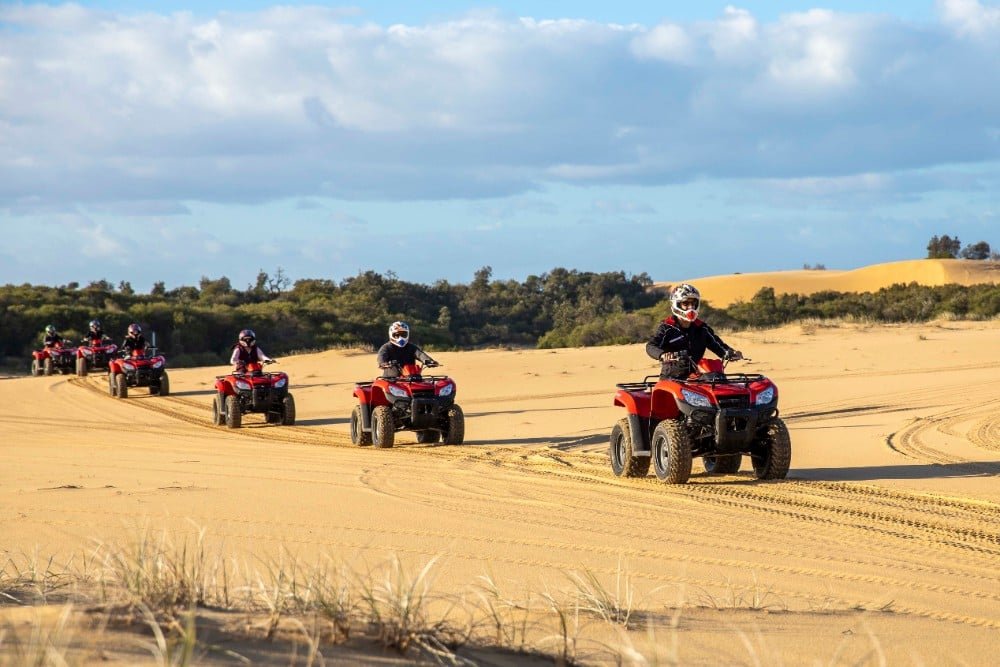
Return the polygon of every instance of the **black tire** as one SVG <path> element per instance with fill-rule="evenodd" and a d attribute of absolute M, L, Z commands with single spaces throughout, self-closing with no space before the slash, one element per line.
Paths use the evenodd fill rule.
<path fill-rule="evenodd" d="M 455 404 L 449 408 L 446 415 L 447 423 L 447 429 L 442 435 L 444 444 L 451 445 L 459 445 L 464 443 L 465 433 L 465 426 L 464 413 L 459 405 Z"/>
<path fill-rule="evenodd" d="M 642 477 L 647 476 L 651 461 L 651 457 L 636 457 L 634 453 L 628 418 L 621 418 L 612 429 L 609 448 L 609 455 L 613 472 L 616 476 L 625 477 Z"/>
<path fill-rule="evenodd" d="M 775 418 L 768 426 L 765 436 L 754 443 L 754 449 L 751 455 L 755 476 L 759 479 L 765 480 L 784 479 L 787 475 L 790 466 L 791 456 L 791 448 L 790 435 L 784 422 L 779 418 Z"/>
<path fill-rule="evenodd" d="M 291 426 L 295 424 L 296 416 L 296 409 L 293 395 L 287 394 L 282 401 L 282 418 L 280 423 L 285 426 Z"/>
<path fill-rule="evenodd" d="M 49 357 L 44 360 L 43 365 L 43 374 L 46 376 L 51 376 L 53 373 L 53 364 L 52 359 Z"/>
<path fill-rule="evenodd" d="M 43 371 L 42 365 L 37 358 L 33 358 L 31 368 L 31 375 L 37 377 L 42 375 Z"/>
<path fill-rule="evenodd" d="M 352 412 L 350 426 L 351 440 L 354 445 L 361 446 L 368 446 L 372 445 L 372 433 L 363 431 L 363 422 L 362 407 L 356 404 Z"/>
<path fill-rule="evenodd" d="M 168 396 L 170 392 L 170 387 L 168 374 L 164 371 L 161 376 L 158 391 L 159 396 Z M 151 392 L 152 394 L 152 387 Z"/>
<path fill-rule="evenodd" d="M 122 372 L 114 375 L 114 382 L 115 396 L 120 399 L 126 399 L 128 395 L 128 387 L 125 375 Z"/>
<path fill-rule="evenodd" d="M 230 395 L 225 397 L 225 423 L 227 427 L 233 429 L 240 428 L 242 423 L 242 415 L 236 395 Z"/>
<path fill-rule="evenodd" d="M 212 411 L 212 423 L 216 426 L 222 426 L 225 422 L 225 413 L 223 405 L 223 397 L 219 394 L 218 394 L 213 398 Z"/>
<path fill-rule="evenodd" d="M 76 374 L 81 377 L 86 377 L 88 374 L 88 368 L 87 361 L 85 357 L 78 357 L 76 360 Z"/>
<path fill-rule="evenodd" d="M 437 443 L 441 436 L 441 432 L 433 429 L 416 431 L 416 438 L 418 443 L 425 444 L 430 444 Z"/>
<path fill-rule="evenodd" d="M 373 445 L 378 448 L 391 448 L 394 443 L 394 419 L 392 413 L 391 407 L 384 405 L 374 408 L 372 415 L 372 437 Z"/>
<path fill-rule="evenodd" d="M 742 462 L 742 454 L 733 454 L 735 455 L 711 456 L 707 456 L 703 457 L 704 468 L 708 474 L 733 474 L 738 472 Z"/>
<path fill-rule="evenodd" d="M 108 378 L 108 383 L 109 395 L 113 397 L 116 395 L 115 382 L 115 374 L 109 371 Z"/>
<path fill-rule="evenodd" d="M 682 484 L 687 482 L 691 474 L 692 462 L 691 450 L 692 446 L 690 435 L 686 428 L 679 422 L 672 420 L 664 420 L 657 426 L 652 435 L 651 450 L 652 464 L 657 477 L 668 484 Z"/>

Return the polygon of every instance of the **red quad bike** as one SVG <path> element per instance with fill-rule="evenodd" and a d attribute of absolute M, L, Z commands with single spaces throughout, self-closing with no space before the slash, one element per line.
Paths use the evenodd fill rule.
<path fill-rule="evenodd" d="M 289 378 L 285 372 L 268 373 L 262 372 L 260 364 L 252 363 L 247 365 L 247 373 L 234 373 L 216 377 L 215 388 L 217 393 L 213 400 L 212 413 L 213 424 L 217 426 L 225 425 L 231 428 L 239 428 L 242 424 L 242 416 L 246 413 L 264 413 L 266 423 L 290 426 L 295 424 L 296 415 L 294 398 L 289 391 Z"/>
<path fill-rule="evenodd" d="M 109 392 L 112 396 L 122 399 L 127 398 L 129 387 L 148 387 L 150 395 L 156 395 L 165 396 L 169 395 L 169 378 L 165 369 L 166 361 L 162 355 L 157 354 L 155 348 L 150 348 L 148 355 L 137 350 L 122 358 L 114 358 L 109 361 Z"/>
<path fill-rule="evenodd" d="M 32 365 L 31 372 L 33 376 L 50 375 L 57 372 L 61 374 L 69 374 L 75 372 L 75 361 L 78 348 L 66 347 L 62 344 L 58 344 L 38 350 L 32 352 Z"/>
<path fill-rule="evenodd" d="M 116 345 L 105 339 L 99 344 L 93 344 L 93 341 L 83 341 L 77 349 L 76 358 L 76 374 L 82 377 L 87 375 L 90 371 L 99 370 L 110 371 L 110 361 L 117 351 Z"/>
<path fill-rule="evenodd" d="M 689 480 L 693 457 L 702 457 L 707 474 L 731 474 L 739 471 L 743 454 L 750 456 L 756 478 L 767 480 L 786 478 L 791 459 L 791 445 L 789 433 L 777 410 L 778 391 L 775 384 L 761 374 L 725 374 L 725 363 L 716 359 L 702 359 L 697 366 L 701 372 L 682 379 L 660 379 L 656 376 L 647 376 L 643 382 L 618 384 L 613 404 L 626 408 L 628 415 L 617 422 L 611 433 L 609 455 L 615 476 L 641 477 L 646 475 L 652 462 L 657 478 L 669 484 L 683 484 Z"/>
<path fill-rule="evenodd" d="M 448 376 L 425 376 L 421 374 L 422 367 L 413 363 L 402 367 L 401 377 L 391 378 L 380 377 L 371 382 L 357 382 L 353 393 L 359 402 L 351 414 L 351 442 L 360 446 L 374 445 L 379 448 L 392 448 L 395 432 L 401 430 L 414 430 L 419 443 L 435 443 L 442 439 L 445 444 L 457 445 L 463 443 L 465 432 L 464 412 L 455 402 L 456 384 Z M 438 363 L 427 363 L 424 367 L 435 367 Z"/>

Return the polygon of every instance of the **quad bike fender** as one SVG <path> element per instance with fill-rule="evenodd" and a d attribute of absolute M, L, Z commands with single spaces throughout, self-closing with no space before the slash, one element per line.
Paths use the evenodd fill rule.
<path fill-rule="evenodd" d="M 681 413 L 676 396 L 671 390 L 676 387 L 676 383 L 664 382 L 660 381 L 653 389 L 651 393 L 651 400 L 649 413 L 650 417 L 657 420 L 676 419 Z"/>
<path fill-rule="evenodd" d="M 615 393 L 614 402 L 615 406 L 623 407 L 628 411 L 629 415 L 638 415 L 642 417 L 647 417 L 650 415 L 651 399 L 651 394 L 644 391 L 629 391 L 625 389 L 620 389 Z"/>
<path fill-rule="evenodd" d="M 236 393 L 231 383 L 222 378 L 215 381 L 215 389 L 224 401 L 225 397 Z"/>
<path fill-rule="evenodd" d="M 634 456 L 641 457 L 649 457 L 651 454 L 650 444 L 646 426 L 650 421 L 642 419 L 637 415 L 630 412 L 628 415 L 629 428 Z"/>

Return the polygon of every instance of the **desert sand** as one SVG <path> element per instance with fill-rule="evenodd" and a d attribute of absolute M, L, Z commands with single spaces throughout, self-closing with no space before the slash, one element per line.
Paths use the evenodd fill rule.
<path fill-rule="evenodd" d="M 1000 322 L 937 322 L 918 326 L 806 325 L 731 334 L 726 339 L 752 359 L 738 369 L 765 373 L 779 385 L 781 412 L 790 429 L 794 455 L 787 480 L 759 483 L 746 460 L 739 474 L 708 477 L 698 461 L 689 484 L 668 486 L 655 479 L 615 478 L 607 461 L 608 432 L 623 412 L 611 404 L 615 384 L 657 372 L 641 345 L 581 349 L 438 352 L 434 355 L 458 384 L 458 400 L 467 415 L 465 445 L 423 445 L 404 432 L 389 451 L 351 446 L 348 427 L 354 381 L 371 378 L 375 371 L 372 353 L 332 351 L 283 358 L 279 367 L 291 375 L 299 420 L 291 427 L 265 425 L 260 416 L 248 416 L 239 431 L 210 425 L 211 381 L 223 368 L 171 369 L 172 396 L 156 397 L 135 389 L 125 401 L 108 396 L 104 376 L 20 378 L 0 380 L 0 553 L 7 558 L 34 552 L 62 557 L 102 542 L 128 542 L 144 529 L 167 530 L 176 537 L 200 532 L 232 558 L 264 562 L 286 553 L 307 560 L 329 557 L 361 566 L 394 557 L 418 567 L 435 558 L 435 587 L 463 595 L 485 573 L 514 593 L 570 590 L 570 576 L 590 572 L 612 589 L 626 574 L 641 623 L 624 637 L 594 622 L 580 629 L 581 658 L 594 646 L 634 644 L 634 663 L 687 664 L 995 664 L 1000 631 Z"/>
<path fill-rule="evenodd" d="M 776 294 L 796 293 L 806 295 L 822 291 L 857 292 L 872 292 L 897 284 L 915 283 L 928 286 L 937 286 L 947 284 L 969 285 L 1000 282 L 1000 261 L 932 260 L 924 259 L 903 261 L 869 266 L 851 270 L 802 270 L 736 274 L 723 276 L 689 277 L 669 282 L 658 282 L 655 286 L 662 287 L 687 282 L 695 284 L 700 290 L 705 301 L 717 307 L 726 307 L 738 301 L 748 301 L 763 287 L 773 287 Z"/>

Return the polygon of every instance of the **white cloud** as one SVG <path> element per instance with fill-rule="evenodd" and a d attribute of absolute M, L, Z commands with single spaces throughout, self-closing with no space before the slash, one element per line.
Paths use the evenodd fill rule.
<path fill-rule="evenodd" d="M 418 26 L 345 23 L 342 11 L 315 7 L 284 7 L 249 13 L 222 13 L 206 19 L 185 13 L 117 15 L 72 5 L 0 4 L 0 211 L 22 208 L 112 206 L 179 207 L 175 202 L 257 202 L 278 199 L 489 199 L 530 192 L 546 182 L 653 185 L 716 178 L 825 178 L 999 159 L 1000 143 L 994 140 L 1000 109 L 997 9 L 971 0 L 941 1 L 941 25 L 915 25 L 892 17 L 813 10 L 762 23 L 746 10 L 728 6 L 717 20 L 690 24 L 614 25 L 574 19 L 543 21 L 484 13 Z"/>

